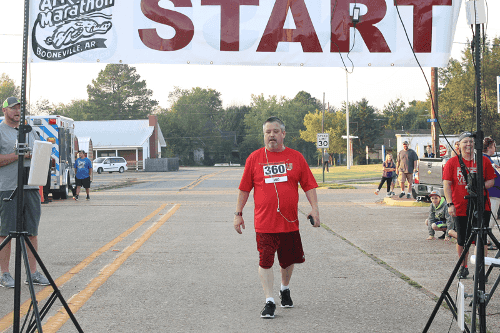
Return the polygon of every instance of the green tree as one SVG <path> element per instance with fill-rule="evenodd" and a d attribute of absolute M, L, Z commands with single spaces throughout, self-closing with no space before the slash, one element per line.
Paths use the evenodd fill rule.
<path fill-rule="evenodd" d="M 346 154 L 346 141 L 341 137 L 346 134 L 346 116 L 344 112 L 325 112 L 324 117 L 324 133 L 329 133 L 329 144 L 328 153 L 331 154 L 335 153 L 342 154 Z M 322 124 L 323 114 L 321 111 L 317 111 L 306 114 L 304 118 L 304 123 L 306 130 L 300 131 L 301 137 L 304 140 L 316 144 L 317 140 L 317 133 L 322 133 Z"/>
<path fill-rule="evenodd" d="M 385 129 L 398 130 L 404 130 L 409 131 L 417 129 L 424 129 L 429 128 L 429 126 L 426 119 L 430 118 L 430 102 L 414 101 L 410 102 L 408 106 L 405 102 L 398 98 L 389 102 L 382 111 L 382 115 L 385 120 Z"/>
<path fill-rule="evenodd" d="M 28 114 L 33 115 L 49 115 L 51 112 L 53 107 L 51 106 L 49 101 L 47 99 L 43 99 L 36 102 L 35 105 L 28 105 Z"/>
<path fill-rule="evenodd" d="M 92 110 L 87 100 L 80 99 L 78 100 L 73 100 L 67 104 L 59 103 L 58 105 L 54 105 L 50 113 L 54 115 L 60 115 L 71 118 L 76 121 L 86 121 L 92 119 Z"/>
<path fill-rule="evenodd" d="M 353 155 L 364 156 L 365 148 L 367 146 L 372 146 L 379 138 L 382 133 L 382 124 L 378 121 L 374 121 L 380 116 L 374 107 L 369 105 L 368 101 L 364 97 L 362 100 L 349 105 L 349 109 L 350 135 L 358 136 L 358 139 L 353 139 Z"/>
<path fill-rule="evenodd" d="M 232 131 L 236 132 L 236 139 L 238 146 L 243 141 L 244 137 L 245 130 L 244 119 L 246 114 L 250 112 L 250 106 L 228 106 L 223 112 L 220 122 L 220 128 L 226 131 Z"/>
<path fill-rule="evenodd" d="M 89 98 L 89 106 L 92 110 L 92 120 L 111 120 L 144 119 L 150 114 L 154 112 L 158 102 L 152 99 L 152 91 L 147 89 L 145 80 L 140 80 L 140 77 L 135 68 L 124 64 L 108 64 L 105 69 L 100 71 L 96 80 L 92 80 L 92 84 L 87 86 L 87 90 Z"/>
<path fill-rule="evenodd" d="M 445 134 L 455 134 L 465 130 L 476 131 L 476 114 L 475 91 L 476 72 L 474 62 L 474 56 L 469 44 L 463 50 L 461 60 L 451 59 L 447 67 L 439 69 L 439 79 L 440 83 L 439 100 L 439 120 Z M 482 88 L 481 101 L 481 114 L 482 126 L 485 136 L 492 136 L 494 139 L 499 140 L 498 126 L 500 117 L 497 112 L 496 95 L 496 77 L 500 72 L 500 40 L 497 36 L 491 43 L 487 39 L 482 49 L 482 66 L 481 70 L 482 76 L 481 84 Z"/>
<path fill-rule="evenodd" d="M 204 163 L 208 165 L 218 162 L 230 161 L 231 153 L 234 148 L 234 136 L 228 135 L 223 135 L 223 131 L 228 131 L 224 127 L 229 122 L 227 113 L 222 107 L 222 102 L 220 98 L 220 93 L 212 89 L 204 89 L 197 87 L 190 90 L 184 90 L 177 87 L 169 96 L 172 101 L 172 107 L 168 110 L 162 111 L 159 115 L 159 122 L 163 133 L 167 134 L 165 139 L 169 148 L 169 154 L 180 157 L 183 164 L 190 165 L 194 165 L 194 154 L 196 150 L 202 149 L 204 153 Z"/>
<path fill-rule="evenodd" d="M 322 102 L 313 97 L 312 97 L 310 93 L 303 91 L 301 91 L 297 93 L 297 94 L 293 99 L 294 101 L 299 103 L 303 105 L 308 105 L 313 110 L 322 110 L 323 108 Z"/>
<path fill-rule="evenodd" d="M 287 99 L 284 97 L 270 96 L 266 99 L 263 95 L 252 95 L 251 110 L 245 115 L 245 137 L 240 147 L 240 153 L 244 160 L 253 151 L 263 146 L 263 124 L 265 120 L 271 116 L 277 116 L 285 123 L 286 129 L 286 134 L 285 145 L 293 149 L 300 151 L 309 162 L 312 163 L 316 150 L 315 145 L 304 140 L 300 136 L 300 130 L 306 130 L 304 123 L 304 117 L 307 113 L 316 111 L 316 100 L 306 97 L 311 95 L 304 92 L 300 92 L 292 99 Z"/>
<path fill-rule="evenodd" d="M 0 77 L 0 103 L 3 103 L 5 99 L 9 97 L 14 96 L 19 98 L 20 96 L 20 87 L 16 86 L 15 82 L 7 75 L 7 74 L 3 73 Z"/>

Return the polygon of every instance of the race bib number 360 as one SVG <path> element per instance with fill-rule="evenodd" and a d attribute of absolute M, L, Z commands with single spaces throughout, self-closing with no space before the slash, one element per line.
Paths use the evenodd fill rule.
<path fill-rule="evenodd" d="M 287 171 L 286 166 L 283 162 L 283 164 L 266 165 L 262 167 L 264 172 L 265 183 L 270 183 L 285 182 L 288 180 L 287 177 Z"/>

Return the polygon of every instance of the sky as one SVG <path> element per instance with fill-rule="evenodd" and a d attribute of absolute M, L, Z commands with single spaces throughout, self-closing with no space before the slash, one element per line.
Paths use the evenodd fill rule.
<path fill-rule="evenodd" d="M 380 110 L 391 101 L 398 98 L 406 102 L 414 100 L 425 100 L 429 90 L 421 69 L 417 67 L 355 67 L 352 73 L 347 75 L 344 68 L 310 68 L 282 67 L 183 65 L 153 64 L 131 64 L 153 92 L 153 97 L 163 109 L 170 106 L 169 95 L 175 88 L 190 89 L 194 87 L 211 88 L 220 92 L 224 107 L 235 105 L 251 105 L 252 95 L 274 96 L 292 98 L 300 91 L 306 91 L 316 98 L 336 108 L 340 108 L 348 97 L 350 103 L 366 98 L 371 105 Z M 105 68 L 105 64 L 38 63 L 29 65 L 27 99 L 33 104 L 45 98 L 51 103 L 68 103 L 75 99 L 88 99 L 86 87 L 97 77 L 99 72 Z M 2 0 L 0 4 L 0 13 L 3 13 L 0 22 L 0 74 L 5 73 L 21 86 L 22 64 L 23 0 Z M 472 33 L 466 21 L 465 10 L 465 1 L 462 2 L 452 48 L 452 57 L 459 60 L 468 40 L 472 39 Z M 487 25 L 487 34 L 491 37 L 500 36 L 500 20 L 496 19 L 494 13 L 500 13 L 500 0 L 488 0 L 487 5 L 490 19 Z M 422 68 L 430 84 L 431 68 Z"/>

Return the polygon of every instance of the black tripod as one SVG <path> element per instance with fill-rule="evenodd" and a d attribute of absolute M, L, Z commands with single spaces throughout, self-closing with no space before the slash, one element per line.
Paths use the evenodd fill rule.
<path fill-rule="evenodd" d="M 14 310 L 13 330 L 15 333 L 22 332 L 26 327 L 26 332 L 34 332 L 36 328 L 39 333 L 43 332 L 41 322 L 58 297 L 79 332 L 83 332 L 72 312 L 36 251 L 28 236 L 27 232 L 23 230 L 24 212 L 24 183 L 25 177 L 24 156 L 29 149 L 25 143 L 25 135 L 31 131 L 31 126 L 27 125 L 20 125 L 17 150 L 18 154 L 18 187 L 11 194 L 8 198 L 3 198 L 4 202 L 8 202 L 17 199 L 17 210 L 16 231 L 11 231 L 5 239 L 0 245 L 0 252 L 12 239 L 16 239 L 15 262 Z M 54 291 L 53 292 L 41 310 L 39 310 L 30 269 L 27 248 L 28 246 L 36 261 L 49 281 Z M 33 308 L 33 313 L 28 323 L 29 311 L 21 329 L 20 323 L 21 288 L 21 256 L 23 256 L 31 299 L 30 312 Z M 22 113 L 21 119 L 24 124 L 24 114 Z"/>
<path fill-rule="evenodd" d="M 26 327 L 26 332 L 35 332 L 35 328 L 40 333 L 42 332 L 42 326 L 41 322 L 52 306 L 57 298 L 60 300 L 75 326 L 79 332 L 83 332 L 72 312 L 49 273 L 28 237 L 27 232 L 12 231 L 0 245 L 0 252 L 6 244 L 16 238 L 15 274 L 14 321 L 14 332 L 23 332 Z M 39 266 L 49 281 L 54 291 L 48 299 L 44 306 L 39 310 L 29 266 L 27 247 L 29 248 Z M 32 308 L 33 312 L 28 323 L 29 311 L 21 329 L 20 327 L 20 320 L 21 270 L 21 253 L 24 261 L 29 289 L 31 298 L 30 310 Z"/>
<path fill-rule="evenodd" d="M 428 321 L 423 331 L 424 333 L 427 332 L 444 299 L 456 320 L 458 319 L 457 312 L 457 306 L 451 295 L 449 294 L 449 290 L 460 267 L 468 253 L 470 247 L 474 239 L 477 239 L 476 243 L 478 247 L 477 254 L 477 258 L 481 252 L 484 257 L 484 249 L 481 251 L 479 249 L 479 238 L 485 239 L 487 234 L 499 249 L 500 243 L 493 234 L 490 228 L 472 228 L 471 235 L 464 246 L 462 254 L 457 263 Z M 482 292 L 479 292 L 480 296 L 478 301 L 481 303 L 484 309 L 492 297 L 498 283 L 498 280 L 495 285 L 491 290 L 490 293 Z M 484 260 L 481 266 L 476 258 L 475 277 L 478 281 L 482 280 L 483 286 L 483 291 L 484 291 L 484 279 L 485 275 L 484 270 Z M 475 325 L 475 315 L 478 302 L 473 302 L 473 306 L 472 313 L 473 313 L 472 322 L 473 328 Z M 478 283 L 474 283 L 474 294 L 478 293 Z M 469 333 L 470 331 L 465 323 L 465 331 Z M 487 274 L 491 273 L 491 267 Z"/>

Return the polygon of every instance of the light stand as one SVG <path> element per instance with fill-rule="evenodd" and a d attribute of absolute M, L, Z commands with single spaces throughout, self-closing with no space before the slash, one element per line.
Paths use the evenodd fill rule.
<path fill-rule="evenodd" d="M 17 195 L 17 199 L 16 232 L 12 231 L 0 245 L 0 251 L 10 241 L 14 238 L 16 239 L 15 256 L 15 273 L 14 306 L 13 333 L 20 333 L 21 282 L 21 254 L 24 259 L 28 285 L 31 297 L 31 305 L 33 309 L 33 314 L 27 328 L 27 332 L 34 332 L 35 328 L 40 333 L 42 332 L 42 328 L 41 321 L 57 298 L 60 300 L 75 326 L 79 332 L 83 332 L 66 302 L 62 296 L 58 288 L 34 248 L 28 237 L 27 232 L 23 230 L 24 212 L 24 155 L 31 149 L 26 146 L 26 134 L 31 132 L 31 126 L 25 124 L 26 96 L 27 56 L 29 29 L 29 0 L 25 0 L 24 7 L 23 59 L 22 64 L 21 105 L 21 113 L 17 147 L 18 159 L 18 187 L 6 201 L 12 200 L 13 197 Z M 26 245 L 27 245 L 45 275 L 49 281 L 54 291 L 42 309 L 42 312 L 39 311 L 30 270 Z M 33 323 L 33 316 L 35 320 Z"/>
<path fill-rule="evenodd" d="M 481 111 L 481 63 L 480 24 L 476 23 L 473 43 L 474 47 L 475 71 L 475 76 L 476 88 L 475 92 L 476 114 L 476 130 L 475 141 L 477 173 L 477 184 L 473 190 L 474 194 L 469 195 L 469 200 L 476 202 L 477 226 L 472 231 L 471 236 L 464 248 L 461 256 L 431 315 L 423 332 L 427 332 L 443 300 L 447 302 L 456 320 L 457 318 L 457 308 L 448 291 L 462 262 L 464 261 L 474 237 L 476 238 L 476 246 L 477 252 L 474 279 L 473 305 L 471 323 L 471 332 L 476 332 L 476 308 L 479 321 L 479 332 L 486 333 L 486 307 L 488 302 L 492 295 L 493 290 L 488 294 L 485 290 L 484 240 L 488 234 L 498 248 L 499 242 L 493 235 L 490 228 L 486 227 L 490 221 L 484 221 L 483 217 L 484 209 L 484 189 L 483 166 L 483 141 L 484 135 L 482 130 Z M 465 326 L 465 330 L 469 332 L 468 326 Z"/>

